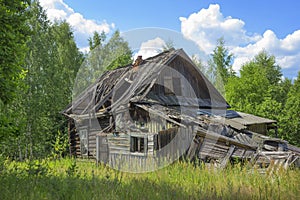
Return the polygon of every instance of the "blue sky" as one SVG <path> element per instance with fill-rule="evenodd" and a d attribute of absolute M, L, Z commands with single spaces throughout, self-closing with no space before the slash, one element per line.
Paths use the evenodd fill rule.
<path fill-rule="evenodd" d="M 246 22 L 245 27 L 248 30 L 254 32 L 262 33 L 267 29 L 272 29 L 280 37 L 284 37 L 288 34 L 300 28 L 300 1 L 294 0 L 253 0 L 249 1 L 231 0 L 221 0 L 217 1 L 205 0 L 154 0 L 150 1 L 132 0 L 109 0 L 105 1 L 89 0 L 65 0 L 63 1 L 76 11 L 83 14 L 86 18 L 93 19 L 100 21 L 104 20 L 115 23 L 120 30 L 127 30 L 135 28 L 148 27 L 162 27 L 180 31 L 180 24 L 179 17 L 185 16 L 186 17 L 195 12 L 197 12 L 202 8 L 208 8 L 210 4 L 219 4 L 222 12 L 224 16 L 230 16 L 241 19 Z"/>
<path fill-rule="evenodd" d="M 155 27 L 164 28 L 175 31 L 183 37 L 195 43 L 201 53 L 201 60 L 207 58 L 215 46 L 216 40 L 223 36 L 230 51 L 236 56 L 233 65 L 234 69 L 238 71 L 241 65 L 254 57 L 257 53 L 263 49 L 274 55 L 277 59 L 277 63 L 282 67 L 284 76 L 291 78 L 296 77 L 300 67 L 300 1 L 292 0 L 253 0 L 249 1 L 227 0 L 159 0 L 146 1 L 128 0 L 109 0 L 105 1 L 93 0 L 40 0 L 41 4 L 47 11 L 49 19 L 67 20 L 72 25 L 77 43 L 79 48 L 83 49 L 87 47 L 87 39 L 95 31 L 99 32 L 104 31 L 109 34 L 118 29 L 122 32 L 129 31 L 133 29 L 148 27 Z M 149 44 L 161 45 L 165 42 L 165 38 L 159 37 L 155 37 L 145 41 L 144 45 Z"/>

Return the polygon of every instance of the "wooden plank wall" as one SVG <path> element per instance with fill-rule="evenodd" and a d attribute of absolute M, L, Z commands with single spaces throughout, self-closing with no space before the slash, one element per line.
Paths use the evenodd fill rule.
<path fill-rule="evenodd" d="M 265 135 L 267 134 L 267 124 L 252 124 L 254 125 L 247 126 L 247 130 L 257 133 Z"/>
<path fill-rule="evenodd" d="M 108 140 L 109 150 L 110 154 L 117 154 L 132 155 L 136 155 L 138 154 L 142 156 L 153 155 L 154 149 L 154 143 L 153 138 L 154 134 L 149 134 L 145 135 L 140 133 L 128 133 L 130 134 L 123 133 L 119 133 L 116 135 L 112 134 L 108 134 L 107 136 Z M 145 154 L 143 153 L 130 152 L 130 138 L 131 136 L 140 137 L 146 137 L 147 139 L 147 147 L 147 151 Z"/>
<path fill-rule="evenodd" d="M 82 157 L 80 149 L 80 143 L 79 130 L 82 129 L 86 129 L 88 132 L 88 156 L 91 157 L 95 158 L 96 156 L 96 135 L 102 131 L 104 129 L 109 126 L 109 116 L 107 116 L 100 119 L 101 120 L 95 119 L 90 120 L 92 121 L 86 120 L 82 121 L 81 123 L 77 125 L 78 127 L 75 131 L 71 132 L 70 133 L 70 147 L 72 154 L 72 155 L 76 155 L 78 157 Z"/>
<path fill-rule="evenodd" d="M 193 131 L 192 127 L 188 127 L 186 128 L 171 128 L 167 130 L 161 131 L 160 131 L 158 135 L 154 137 L 154 145 L 156 152 L 156 157 L 174 157 L 182 155 L 184 155 L 187 151 L 190 145 L 194 135 L 193 136 Z"/>

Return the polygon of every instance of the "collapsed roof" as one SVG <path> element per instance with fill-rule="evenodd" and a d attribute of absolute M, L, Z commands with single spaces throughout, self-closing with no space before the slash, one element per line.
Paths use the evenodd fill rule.
<path fill-rule="evenodd" d="M 197 68 L 186 53 L 181 49 L 165 51 L 153 57 L 141 61 L 138 66 L 129 65 L 112 70 L 104 72 L 100 78 L 76 98 L 63 112 L 65 115 L 76 115 L 78 116 L 90 113 L 98 113 L 109 100 L 109 109 L 119 109 L 120 106 L 130 103 L 146 103 L 155 104 L 155 103 L 167 106 L 185 106 L 201 108 L 228 108 L 230 107 L 222 96 L 201 72 Z M 197 88 L 193 89 L 195 92 L 194 97 L 187 97 L 183 95 L 162 95 L 151 92 L 151 90 L 156 84 L 160 84 L 158 78 L 164 71 L 173 70 L 177 62 L 184 62 L 186 66 L 186 73 L 192 74 L 197 82 L 188 84 L 193 86 L 197 84 Z M 171 72 L 174 73 L 178 73 L 182 76 L 180 72 Z"/>
<path fill-rule="evenodd" d="M 139 57 L 138 62 L 109 71 L 104 72 L 97 80 L 79 95 L 73 101 L 62 113 L 74 119 L 87 119 L 104 116 L 113 112 L 120 112 L 130 104 L 134 104 L 136 108 L 140 108 L 150 113 L 163 118 L 181 127 L 185 127 L 186 122 L 199 125 L 188 153 L 188 157 L 192 158 L 198 155 L 200 157 L 207 156 L 215 158 L 222 157 L 226 154 L 224 161 L 232 155 L 237 155 L 243 158 L 248 158 L 262 154 L 267 154 L 268 159 L 272 160 L 278 153 L 282 153 L 284 157 L 283 161 L 289 165 L 296 161 L 299 157 L 300 153 L 300 149 L 289 144 L 285 141 L 278 139 L 269 137 L 247 130 L 247 126 L 258 124 L 274 124 L 276 121 L 244 113 L 227 110 L 230 106 L 216 89 L 200 71 L 182 49 L 175 50 L 171 50 L 163 52 L 153 57 L 143 60 Z M 160 78 L 170 76 L 170 74 L 180 77 L 174 86 L 166 89 L 164 83 Z M 173 90 L 167 95 L 155 92 L 163 89 L 164 91 Z M 183 91 L 177 89 L 182 85 L 184 86 Z M 272 155 L 264 150 L 271 150 Z M 213 144 L 208 141 L 212 140 Z M 177 66 L 185 66 L 180 68 Z"/>

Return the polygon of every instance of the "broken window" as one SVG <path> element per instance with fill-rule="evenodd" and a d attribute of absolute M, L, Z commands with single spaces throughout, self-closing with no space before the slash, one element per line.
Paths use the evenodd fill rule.
<path fill-rule="evenodd" d="M 135 152 L 146 153 L 147 149 L 147 138 L 143 137 L 139 137 L 131 136 L 130 139 L 130 152 Z"/>
<path fill-rule="evenodd" d="M 81 155 L 87 155 L 88 153 L 88 147 L 87 134 L 87 130 L 85 129 L 83 129 L 79 131 L 80 143 L 80 149 Z"/>

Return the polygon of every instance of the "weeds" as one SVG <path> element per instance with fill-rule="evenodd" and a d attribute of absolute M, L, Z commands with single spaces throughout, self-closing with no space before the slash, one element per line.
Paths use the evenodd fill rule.
<path fill-rule="evenodd" d="M 95 163 L 66 158 L 58 160 L 44 160 L 20 162 L 1 160 L 2 170 L 0 174 L 0 183 L 1 199 L 165 199 L 275 199 L 299 199 L 300 195 L 300 170 L 279 171 L 275 174 L 261 174 L 255 169 L 250 171 L 245 167 L 238 166 L 234 167 L 229 167 L 223 170 L 216 170 L 205 165 L 198 167 L 191 163 L 183 162 L 179 161 L 165 168 L 149 173 L 136 174 L 126 173 L 115 170 L 103 165 L 97 167 Z"/>

